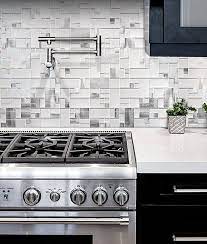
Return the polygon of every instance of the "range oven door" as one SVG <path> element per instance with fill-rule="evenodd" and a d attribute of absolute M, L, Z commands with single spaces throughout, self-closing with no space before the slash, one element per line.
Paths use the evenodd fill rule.
<path fill-rule="evenodd" d="M 48 241 L 55 244 L 60 243 L 88 244 L 135 244 L 136 240 L 135 211 L 128 212 L 104 211 L 100 212 L 96 211 L 82 211 L 76 212 L 72 211 L 68 212 L 49 212 L 33 211 L 29 212 L 23 211 L 22 212 L 18 211 L 0 211 L 0 240 L 9 243 L 13 241 L 20 243 L 37 242 L 40 244 Z"/>

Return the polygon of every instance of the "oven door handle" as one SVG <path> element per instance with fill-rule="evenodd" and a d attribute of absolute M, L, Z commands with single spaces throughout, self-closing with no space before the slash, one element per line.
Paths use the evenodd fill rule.
<path fill-rule="evenodd" d="M 176 193 L 187 193 L 185 194 L 194 193 L 207 193 L 207 189 L 190 188 L 177 188 L 177 187 L 175 184 L 173 187 L 173 192 Z"/>
<path fill-rule="evenodd" d="M 17 224 L 15 223 L 22 224 L 76 224 L 81 225 L 79 224 L 88 225 L 129 225 L 129 217 L 125 217 L 103 218 L 104 217 L 97 218 L 99 217 L 93 218 L 81 218 L 67 217 L 0 217 L 0 224 L 8 224 L 6 223 L 13 224 L 11 223 Z"/>
<path fill-rule="evenodd" d="M 173 241 L 176 242 L 207 242 L 207 235 L 206 237 L 202 236 L 204 237 L 198 237 L 200 236 L 196 237 L 178 237 L 174 235 L 173 236 Z"/>

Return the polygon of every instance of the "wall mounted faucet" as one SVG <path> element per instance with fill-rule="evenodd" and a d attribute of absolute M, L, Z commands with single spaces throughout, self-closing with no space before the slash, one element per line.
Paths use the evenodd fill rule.
<path fill-rule="evenodd" d="M 47 48 L 47 56 L 46 67 L 49 69 L 53 68 L 54 70 L 55 64 L 55 58 L 53 56 L 53 49 L 51 48 Z"/>
<path fill-rule="evenodd" d="M 49 71 L 52 67 L 53 70 L 55 67 L 55 61 L 54 54 L 94 54 L 97 56 L 101 56 L 101 37 L 102 36 L 98 35 L 94 37 L 49 37 L 39 37 L 38 40 L 40 42 L 47 42 L 48 45 L 47 50 L 46 67 L 47 67 Z M 96 43 L 96 48 L 94 49 L 84 50 L 72 50 L 52 49 L 52 47 L 50 47 L 53 41 L 54 42 L 56 41 L 95 41 Z"/>

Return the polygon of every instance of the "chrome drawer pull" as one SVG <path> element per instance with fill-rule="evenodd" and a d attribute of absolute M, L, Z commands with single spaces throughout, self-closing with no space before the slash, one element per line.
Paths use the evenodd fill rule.
<path fill-rule="evenodd" d="M 0 220 L 0 224 L 5 224 L 10 223 L 10 224 L 14 223 L 21 224 L 79 224 L 98 225 L 129 225 L 129 219 L 128 217 L 118 218 L 73 218 L 55 217 L 57 218 L 51 217 L 53 218 L 47 217 L 1 217 Z"/>
<path fill-rule="evenodd" d="M 174 185 L 173 188 L 173 192 L 176 193 L 207 193 L 207 189 L 191 189 L 177 188 L 178 187 Z"/>
<path fill-rule="evenodd" d="M 176 242 L 207 242 L 207 237 L 178 237 L 174 235 L 173 236 L 173 241 Z"/>

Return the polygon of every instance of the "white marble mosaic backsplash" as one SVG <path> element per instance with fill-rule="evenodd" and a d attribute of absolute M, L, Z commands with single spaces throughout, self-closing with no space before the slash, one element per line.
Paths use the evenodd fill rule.
<path fill-rule="evenodd" d="M 201 108 L 203 102 L 207 100 L 207 58 L 157 57 L 149 57 L 145 52 L 144 41 L 143 0 L 40 0 L 10 0 L 6 1 L 0 0 L 0 127 L 165 127 L 167 123 L 166 110 L 169 105 L 170 97 L 187 99 L 190 104 L 199 109 L 195 114 L 191 113 L 188 117 L 188 126 L 195 127 L 206 127 L 206 117 Z M 45 66 L 47 43 L 38 44 L 38 36 L 56 36 L 91 37 L 101 34 L 102 40 L 102 56 L 98 57 L 92 54 L 67 54 L 55 55 L 56 62 L 55 69 L 49 73 Z M 65 49 L 86 49 L 93 48 L 93 44 L 87 41 L 81 42 L 65 42 L 54 42 L 51 47 Z"/>

